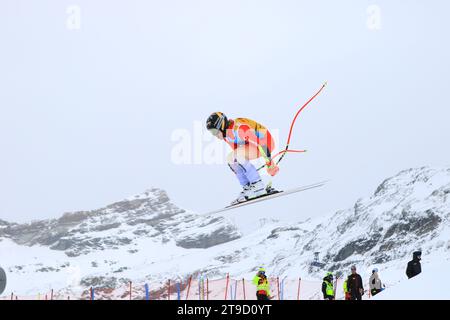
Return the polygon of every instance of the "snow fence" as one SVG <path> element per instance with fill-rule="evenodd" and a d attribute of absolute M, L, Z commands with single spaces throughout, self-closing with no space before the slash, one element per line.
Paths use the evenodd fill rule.
<path fill-rule="evenodd" d="M 93 287 L 87 290 L 83 290 L 76 294 L 67 290 L 51 291 L 30 296 L 11 294 L 7 296 L 0 297 L 0 300 L 256 300 L 256 288 L 249 279 L 227 277 L 219 279 L 211 279 L 201 276 L 196 278 L 192 277 L 182 280 L 169 280 L 164 283 L 159 282 L 149 283 L 139 283 L 135 284 L 131 282 L 117 288 L 109 288 Z M 271 294 L 275 300 L 319 300 L 323 298 L 321 290 L 322 281 L 316 280 L 306 280 L 301 278 L 271 277 L 269 281 L 271 289 Z M 334 281 L 336 300 L 344 300 L 343 279 L 339 278 Z M 366 293 L 365 298 L 370 298 L 370 293 Z M 369 288 L 367 283 L 365 289 Z"/>

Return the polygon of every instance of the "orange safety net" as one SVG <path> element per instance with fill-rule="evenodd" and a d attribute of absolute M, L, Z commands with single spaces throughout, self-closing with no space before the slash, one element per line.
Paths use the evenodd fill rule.
<path fill-rule="evenodd" d="M 17 295 L 13 293 L 10 295 L 0 297 L 0 300 L 89 300 L 93 297 L 96 300 L 148 300 L 256 300 L 256 287 L 251 281 L 252 279 L 240 279 L 228 277 L 219 279 L 197 278 L 191 277 L 182 281 L 178 280 L 167 281 L 166 283 L 147 283 L 148 294 L 144 283 L 140 283 L 136 284 L 132 283 L 115 288 L 94 288 L 83 291 L 76 295 L 74 293 L 68 294 L 66 290 L 57 291 L 53 292 L 39 293 L 35 295 Z M 322 300 L 323 296 L 321 291 L 322 281 L 318 280 L 306 280 L 299 278 L 287 278 L 269 277 L 269 282 L 272 296 L 274 300 Z M 343 279 L 339 278 L 334 281 L 336 300 L 344 300 L 343 283 Z M 371 297 L 368 283 L 365 285 L 366 293 L 364 297 L 366 299 Z"/>

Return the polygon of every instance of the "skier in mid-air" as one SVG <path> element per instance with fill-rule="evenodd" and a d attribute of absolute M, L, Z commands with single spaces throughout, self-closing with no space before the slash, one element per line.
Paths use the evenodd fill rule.
<path fill-rule="evenodd" d="M 279 168 L 271 158 L 271 153 L 275 148 L 275 144 L 271 134 L 264 126 L 250 119 L 244 118 L 229 119 L 221 112 L 215 112 L 208 117 L 206 124 L 207 128 L 210 133 L 219 139 L 225 141 L 233 150 L 227 157 L 228 164 L 238 179 L 243 189 L 236 200 L 232 201 L 232 205 L 244 202 L 264 195 L 270 192 L 262 180 L 260 175 L 255 167 L 250 161 L 263 157 L 265 161 L 268 174 L 274 176 L 279 172 Z"/>
<path fill-rule="evenodd" d="M 265 126 L 253 120 L 246 118 L 229 119 L 221 112 L 215 112 L 209 116 L 206 122 L 206 126 L 210 133 L 219 139 L 225 141 L 233 150 L 227 157 L 229 167 L 234 172 L 240 183 L 243 189 L 240 193 L 237 199 L 232 202 L 230 206 L 208 214 L 212 214 L 228 210 L 238 204 L 268 195 L 265 200 L 269 199 L 272 194 L 285 195 L 321 186 L 326 182 L 323 182 L 301 188 L 293 189 L 285 191 L 279 191 L 272 188 L 271 185 L 265 186 L 258 171 L 264 167 L 257 169 L 250 161 L 264 157 L 266 170 L 271 177 L 275 176 L 279 171 L 278 165 L 286 153 L 300 153 L 307 150 L 294 150 L 289 148 L 294 125 L 299 115 L 314 98 L 318 96 L 328 83 L 325 82 L 321 87 L 297 112 L 291 124 L 285 149 L 274 155 L 272 153 L 275 148 L 275 143 L 271 134 Z M 279 155 L 280 157 L 275 163 L 275 160 Z"/>

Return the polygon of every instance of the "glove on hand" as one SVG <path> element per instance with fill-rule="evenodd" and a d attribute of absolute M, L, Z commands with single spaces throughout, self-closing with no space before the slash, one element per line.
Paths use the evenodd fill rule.
<path fill-rule="evenodd" d="M 274 176 L 279 172 L 279 167 L 272 161 L 266 163 L 267 169 L 267 171 L 269 175 Z"/>

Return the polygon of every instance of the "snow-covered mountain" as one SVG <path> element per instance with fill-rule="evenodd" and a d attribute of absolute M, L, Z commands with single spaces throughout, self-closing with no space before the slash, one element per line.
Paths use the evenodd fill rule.
<path fill-rule="evenodd" d="M 356 264 L 360 273 L 366 278 L 373 265 L 377 265 L 388 288 L 396 285 L 404 276 L 404 270 L 412 252 L 420 248 L 423 253 L 423 268 L 425 273 L 428 265 L 449 265 L 450 253 L 450 168 L 435 168 L 423 167 L 403 171 L 381 183 L 370 196 L 358 200 L 353 207 L 314 219 L 287 224 L 270 218 L 276 216 L 276 212 L 265 212 L 268 221 L 255 231 L 245 235 L 225 216 L 203 216 L 183 210 L 174 205 L 163 190 L 153 189 L 98 210 L 65 214 L 59 219 L 32 222 L 28 224 L 16 224 L 0 220 L 0 264 L 8 274 L 8 291 L 23 295 L 33 295 L 53 289 L 62 294 L 77 296 L 86 295 L 88 287 L 109 288 L 110 297 L 120 297 L 125 293 L 113 289 L 124 287 L 130 280 L 136 284 L 151 283 L 152 288 L 162 288 L 168 279 L 179 280 L 202 274 L 211 279 L 224 278 L 227 273 L 236 278 L 251 278 L 257 266 L 264 265 L 272 275 L 290 278 L 320 279 L 327 270 L 346 274 L 350 265 Z M 320 252 L 322 268 L 311 266 L 314 252 Z"/>

